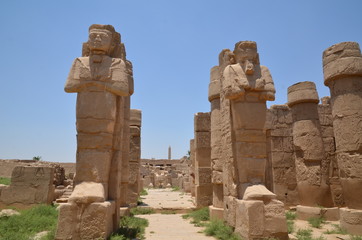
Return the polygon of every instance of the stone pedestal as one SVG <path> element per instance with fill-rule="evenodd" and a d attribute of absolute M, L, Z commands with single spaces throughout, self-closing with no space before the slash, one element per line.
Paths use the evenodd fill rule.
<path fill-rule="evenodd" d="M 288 235 L 286 223 L 286 219 L 284 209 L 284 204 L 276 199 L 276 195 L 269 191 L 263 185 L 256 185 L 247 188 L 245 192 L 243 200 L 236 200 L 236 216 L 235 232 L 245 239 L 250 240 L 256 239 L 273 238 L 284 240 L 288 240 Z"/>
<path fill-rule="evenodd" d="M 116 207 L 114 202 L 106 201 L 101 203 L 99 202 L 95 202 L 88 205 L 79 204 L 73 203 L 69 203 L 61 204 L 59 209 L 58 224 L 58 230 L 56 235 L 55 240 L 76 239 L 88 240 L 99 239 L 105 239 L 112 233 L 113 229 L 112 217 Z"/>

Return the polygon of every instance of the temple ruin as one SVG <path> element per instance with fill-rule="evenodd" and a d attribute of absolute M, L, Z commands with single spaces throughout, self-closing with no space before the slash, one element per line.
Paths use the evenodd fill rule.
<path fill-rule="evenodd" d="M 334 45 L 325 50 L 322 56 L 324 83 L 330 90 L 330 96 L 319 96 L 314 82 L 308 81 L 293 84 L 287 89 L 287 103 L 267 108 L 267 101 L 274 101 L 276 91 L 271 72 L 266 66 L 261 65 L 256 41 L 237 41 L 233 50 L 223 48 L 218 57 L 218 65 L 211 68 L 208 86 L 208 100 L 210 104 L 210 112 L 199 112 L 194 115 L 194 133 L 190 143 L 189 156 L 171 160 L 171 147 L 168 147 L 168 159 L 141 159 L 142 110 L 130 109 L 133 90 L 133 67 L 126 57 L 125 47 L 121 40 L 121 35 L 110 25 L 92 24 L 89 29 L 89 40 L 83 44 L 82 55 L 74 60 L 65 85 L 65 92 L 77 93 L 76 112 L 77 148 L 75 165 L 70 165 L 17 161 L 0 161 L 1 173 L 11 175 L 10 186 L 0 185 L 0 208 L 12 206 L 24 208 L 43 203 L 48 204 L 55 202 L 60 204 L 56 240 L 107 239 L 119 226 L 120 219 L 129 213 L 130 208 L 137 207 L 141 190 L 145 188 L 175 188 L 191 195 L 196 208 L 208 207 L 211 219 L 219 219 L 226 223 L 245 240 L 272 239 L 289 240 L 285 210 L 292 208 L 296 210 L 297 218 L 301 220 L 317 217 L 340 222 L 340 227 L 355 235 L 362 235 L 362 57 L 359 44 L 354 42 L 345 42 Z"/>

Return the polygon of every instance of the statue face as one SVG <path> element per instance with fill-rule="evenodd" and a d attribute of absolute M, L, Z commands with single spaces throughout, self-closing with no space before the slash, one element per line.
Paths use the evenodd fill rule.
<path fill-rule="evenodd" d="M 255 71 L 255 67 L 259 64 L 258 54 L 256 50 L 254 49 L 240 49 L 240 50 L 236 52 L 236 60 L 242 67 L 244 71 L 247 75 L 251 75 L 254 74 Z"/>
<path fill-rule="evenodd" d="M 88 42 L 89 46 L 91 52 L 100 52 L 105 54 L 108 53 L 109 50 L 111 46 L 112 40 L 112 33 L 106 30 L 102 29 L 94 29 L 90 31 L 89 36 Z"/>

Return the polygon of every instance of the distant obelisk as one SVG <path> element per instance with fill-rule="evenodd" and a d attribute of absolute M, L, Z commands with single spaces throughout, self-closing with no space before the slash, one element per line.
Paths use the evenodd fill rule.
<path fill-rule="evenodd" d="M 171 160 L 171 146 L 169 146 L 168 151 L 168 160 Z"/>

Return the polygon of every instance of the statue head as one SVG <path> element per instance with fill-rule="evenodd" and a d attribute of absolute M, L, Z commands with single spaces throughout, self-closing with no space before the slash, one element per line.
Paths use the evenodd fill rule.
<path fill-rule="evenodd" d="M 235 44 L 234 52 L 236 63 L 242 64 L 241 65 L 244 71 L 247 75 L 253 75 L 255 71 L 255 67 L 260 64 L 259 61 L 259 56 L 257 52 L 257 47 L 256 42 L 252 41 L 241 41 Z"/>
<path fill-rule="evenodd" d="M 87 44 L 88 49 L 90 54 L 94 54 L 105 55 L 111 56 L 115 50 L 120 44 L 120 34 L 116 32 L 113 26 L 109 25 L 106 25 L 94 24 L 89 27 L 89 38 Z"/>

